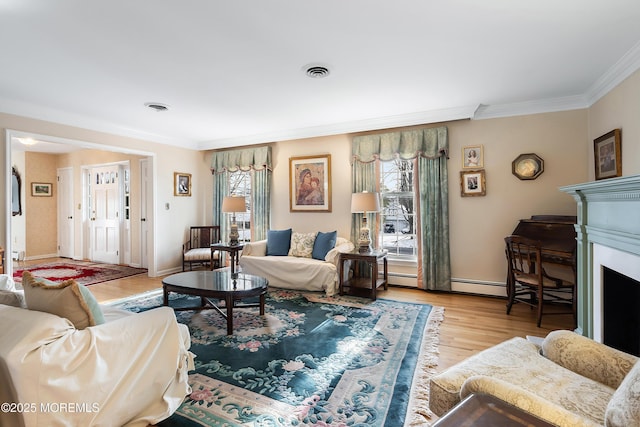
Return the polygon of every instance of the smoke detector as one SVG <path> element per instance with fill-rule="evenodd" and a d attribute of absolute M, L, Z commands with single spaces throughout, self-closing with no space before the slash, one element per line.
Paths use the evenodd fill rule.
<path fill-rule="evenodd" d="M 327 66 L 319 64 L 309 64 L 305 66 L 304 65 L 303 69 L 307 76 L 316 79 L 323 78 L 327 77 L 330 73 L 329 69 Z"/>
<path fill-rule="evenodd" d="M 144 104 L 148 108 L 152 109 L 157 112 L 167 111 L 169 107 L 168 105 L 160 103 L 154 102 L 148 102 Z"/>

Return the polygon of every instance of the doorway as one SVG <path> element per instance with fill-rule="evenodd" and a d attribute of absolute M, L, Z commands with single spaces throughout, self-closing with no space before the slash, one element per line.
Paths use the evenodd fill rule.
<path fill-rule="evenodd" d="M 136 160 L 130 164 L 135 166 L 127 176 L 132 180 L 127 183 L 128 188 L 137 190 L 126 196 L 130 201 L 139 198 L 140 179 L 138 165 L 141 159 L 153 160 L 154 154 L 133 149 L 116 147 L 6 129 L 5 161 L 9 171 L 16 160 L 24 159 L 31 152 L 58 154 L 64 156 L 73 153 L 81 157 L 90 156 L 92 151 L 101 152 L 97 155 L 99 160 L 119 159 L 124 156 Z M 60 249 L 60 253 L 75 259 L 85 259 L 89 257 L 87 242 L 89 235 L 85 223 L 88 219 L 85 193 L 82 189 L 86 185 L 84 174 L 77 165 L 71 168 L 71 172 L 67 171 L 67 165 L 63 164 L 54 169 L 53 175 L 56 204 L 53 208 L 61 219 L 69 217 L 69 224 L 58 223 L 58 227 L 53 224 L 56 235 L 69 237 L 68 241 L 58 240 L 55 247 Z M 152 233 L 145 231 L 145 239 L 152 239 L 141 244 L 143 236 L 139 226 L 140 208 L 138 201 L 134 201 L 124 213 L 118 212 L 119 216 L 125 215 L 134 226 L 126 229 L 129 251 L 115 250 L 120 262 L 135 266 L 142 262 L 141 247 L 145 248 L 144 264 L 155 265 L 154 258 Z M 5 267 L 9 272 L 13 267 L 12 252 L 29 247 L 28 238 L 29 230 L 24 225 L 26 214 L 19 216 L 8 216 L 5 224 L 6 228 L 5 249 L 7 254 Z M 153 198 L 155 184 L 152 179 L 145 178 L 147 199 Z M 33 180 L 29 178 L 30 170 L 28 165 L 21 164 L 22 179 L 27 184 Z M 111 229 L 102 234 L 105 249 L 113 243 Z M 11 197 L 11 174 L 5 174 L 7 197 Z M 153 210 L 144 213 L 148 226 L 152 224 Z M 23 201 L 29 185 L 25 185 L 20 196 Z M 124 187 L 124 179 L 119 171 L 120 185 Z M 59 186 L 56 179 L 58 172 L 63 184 Z M 153 200 L 147 200 L 145 206 L 154 206 Z M 22 145 L 21 140 L 28 141 L 34 145 Z M 106 212 L 112 208 L 108 204 L 103 206 Z M 55 250 L 47 256 L 59 256 Z M 98 163 L 84 160 L 82 164 Z M 113 256 L 113 250 L 103 251 Z M 121 229 L 118 239 L 122 239 L 123 233 Z M 148 270 L 150 275 L 154 275 L 155 271 Z M 154 162 L 148 161 L 151 168 Z"/>
<path fill-rule="evenodd" d="M 125 227 L 123 184 L 124 167 L 120 164 L 102 166 L 92 166 L 89 170 L 88 188 L 86 192 L 89 197 L 83 202 L 89 209 L 88 233 L 89 259 L 93 261 L 114 264 L 121 264 L 123 260 L 122 254 L 131 250 L 124 245 L 130 244 L 129 239 L 121 238 L 122 231 Z"/>

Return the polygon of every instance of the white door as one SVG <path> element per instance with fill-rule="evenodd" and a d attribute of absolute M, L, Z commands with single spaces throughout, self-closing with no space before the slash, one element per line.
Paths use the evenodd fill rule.
<path fill-rule="evenodd" d="M 147 205 L 148 201 L 149 187 L 149 164 L 148 159 L 140 159 L 140 209 L 140 233 L 141 267 L 144 268 L 148 268 L 148 238 L 149 224 L 148 213 L 149 209 Z"/>
<path fill-rule="evenodd" d="M 57 186 L 58 210 L 58 247 L 57 253 L 59 257 L 74 258 L 74 217 L 73 194 L 73 168 L 64 168 L 57 171 L 57 177 L 58 181 Z"/>
<path fill-rule="evenodd" d="M 90 228 L 91 260 L 100 262 L 116 264 L 120 264 L 120 213 L 121 207 L 119 185 L 120 167 L 116 165 L 91 168 L 91 207 Z"/>

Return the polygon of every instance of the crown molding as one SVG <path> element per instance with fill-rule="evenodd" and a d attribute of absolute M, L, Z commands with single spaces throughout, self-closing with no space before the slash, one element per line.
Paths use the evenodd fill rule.
<path fill-rule="evenodd" d="M 483 104 L 366 119 L 301 128 L 283 129 L 265 133 L 202 141 L 196 141 L 152 133 L 133 128 L 120 126 L 106 121 L 36 105 L 4 98 L 0 98 L 1 110 L 5 113 L 128 137 L 196 150 L 205 150 L 278 141 L 283 141 L 358 132 L 468 119 L 478 120 L 581 109 L 589 108 L 623 81 L 640 68 L 640 42 L 638 42 L 584 93 L 579 95 L 506 104 L 483 105 Z"/>
<path fill-rule="evenodd" d="M 632 74 L 640 68 L 640 40 L 586 91 L 585 96 L 590 106 L 599 100 Z"/>
<path fill-rule="evenodd" d="M 419 112 L 401 115 L 388 116 L 375 118 L 294 129 L 287 129 L 266 133 L 229 138 L 223 138 L 201 142 L 197 145 L 199 150 L 216 149 L 234 146 L 249 145 L 278 141 L 283 141 L 366 131 L 443 122 L 471 119 L 479 105 L 468 106 L 446 109 Z"/>
<path fill-rule="evenodd" d="M 483 119 L 562 111 L 588 108 L 612 90 L 640 68 L 640 42 L 638 42 L 618 61 L 611 67 L 582 95 L 509 104 L 482 105 L 474 117 L 475 120 Z"/>
<path fill-rule="evenodd" d="M 117 125 L 113 123 L 86 116 L 71 113 L 28 103 L 0 97 L 0 112 L 8 114 L 70 126 L 132 138 L 169 145 L 193 149 L 197 149 L 197 142 L 184 139 L 179 139 L 162 135 L 146 132 L 141 130 Z"/>
<path fill-rule="evenodd" d="M 481 105 L 472 119 L 476 120 L 516 116 L 563 111 L 588 108 L 589 106 L 585 97 L 581 95 L 573 96 L 523 102 L 519 103 L 488 105 Z"/>

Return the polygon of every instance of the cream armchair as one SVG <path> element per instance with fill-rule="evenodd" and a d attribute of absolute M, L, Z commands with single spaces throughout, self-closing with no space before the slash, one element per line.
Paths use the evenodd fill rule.
<path fill-rule="evenodd" d="M 553 331 L 545 338 L 540 347 L 524 338 L 514 338 L 483 351 L 465 360 L 434 377 L 430 383 L 430 408 L 437 416 L 442 416 L 462 399 L 472 393 L 491 394 L 540 418 L 559 426 L 594 426 L 625 427 L 640 424 L 640 365 L 637 357 L 621 352 L 569 331 Z"/>

